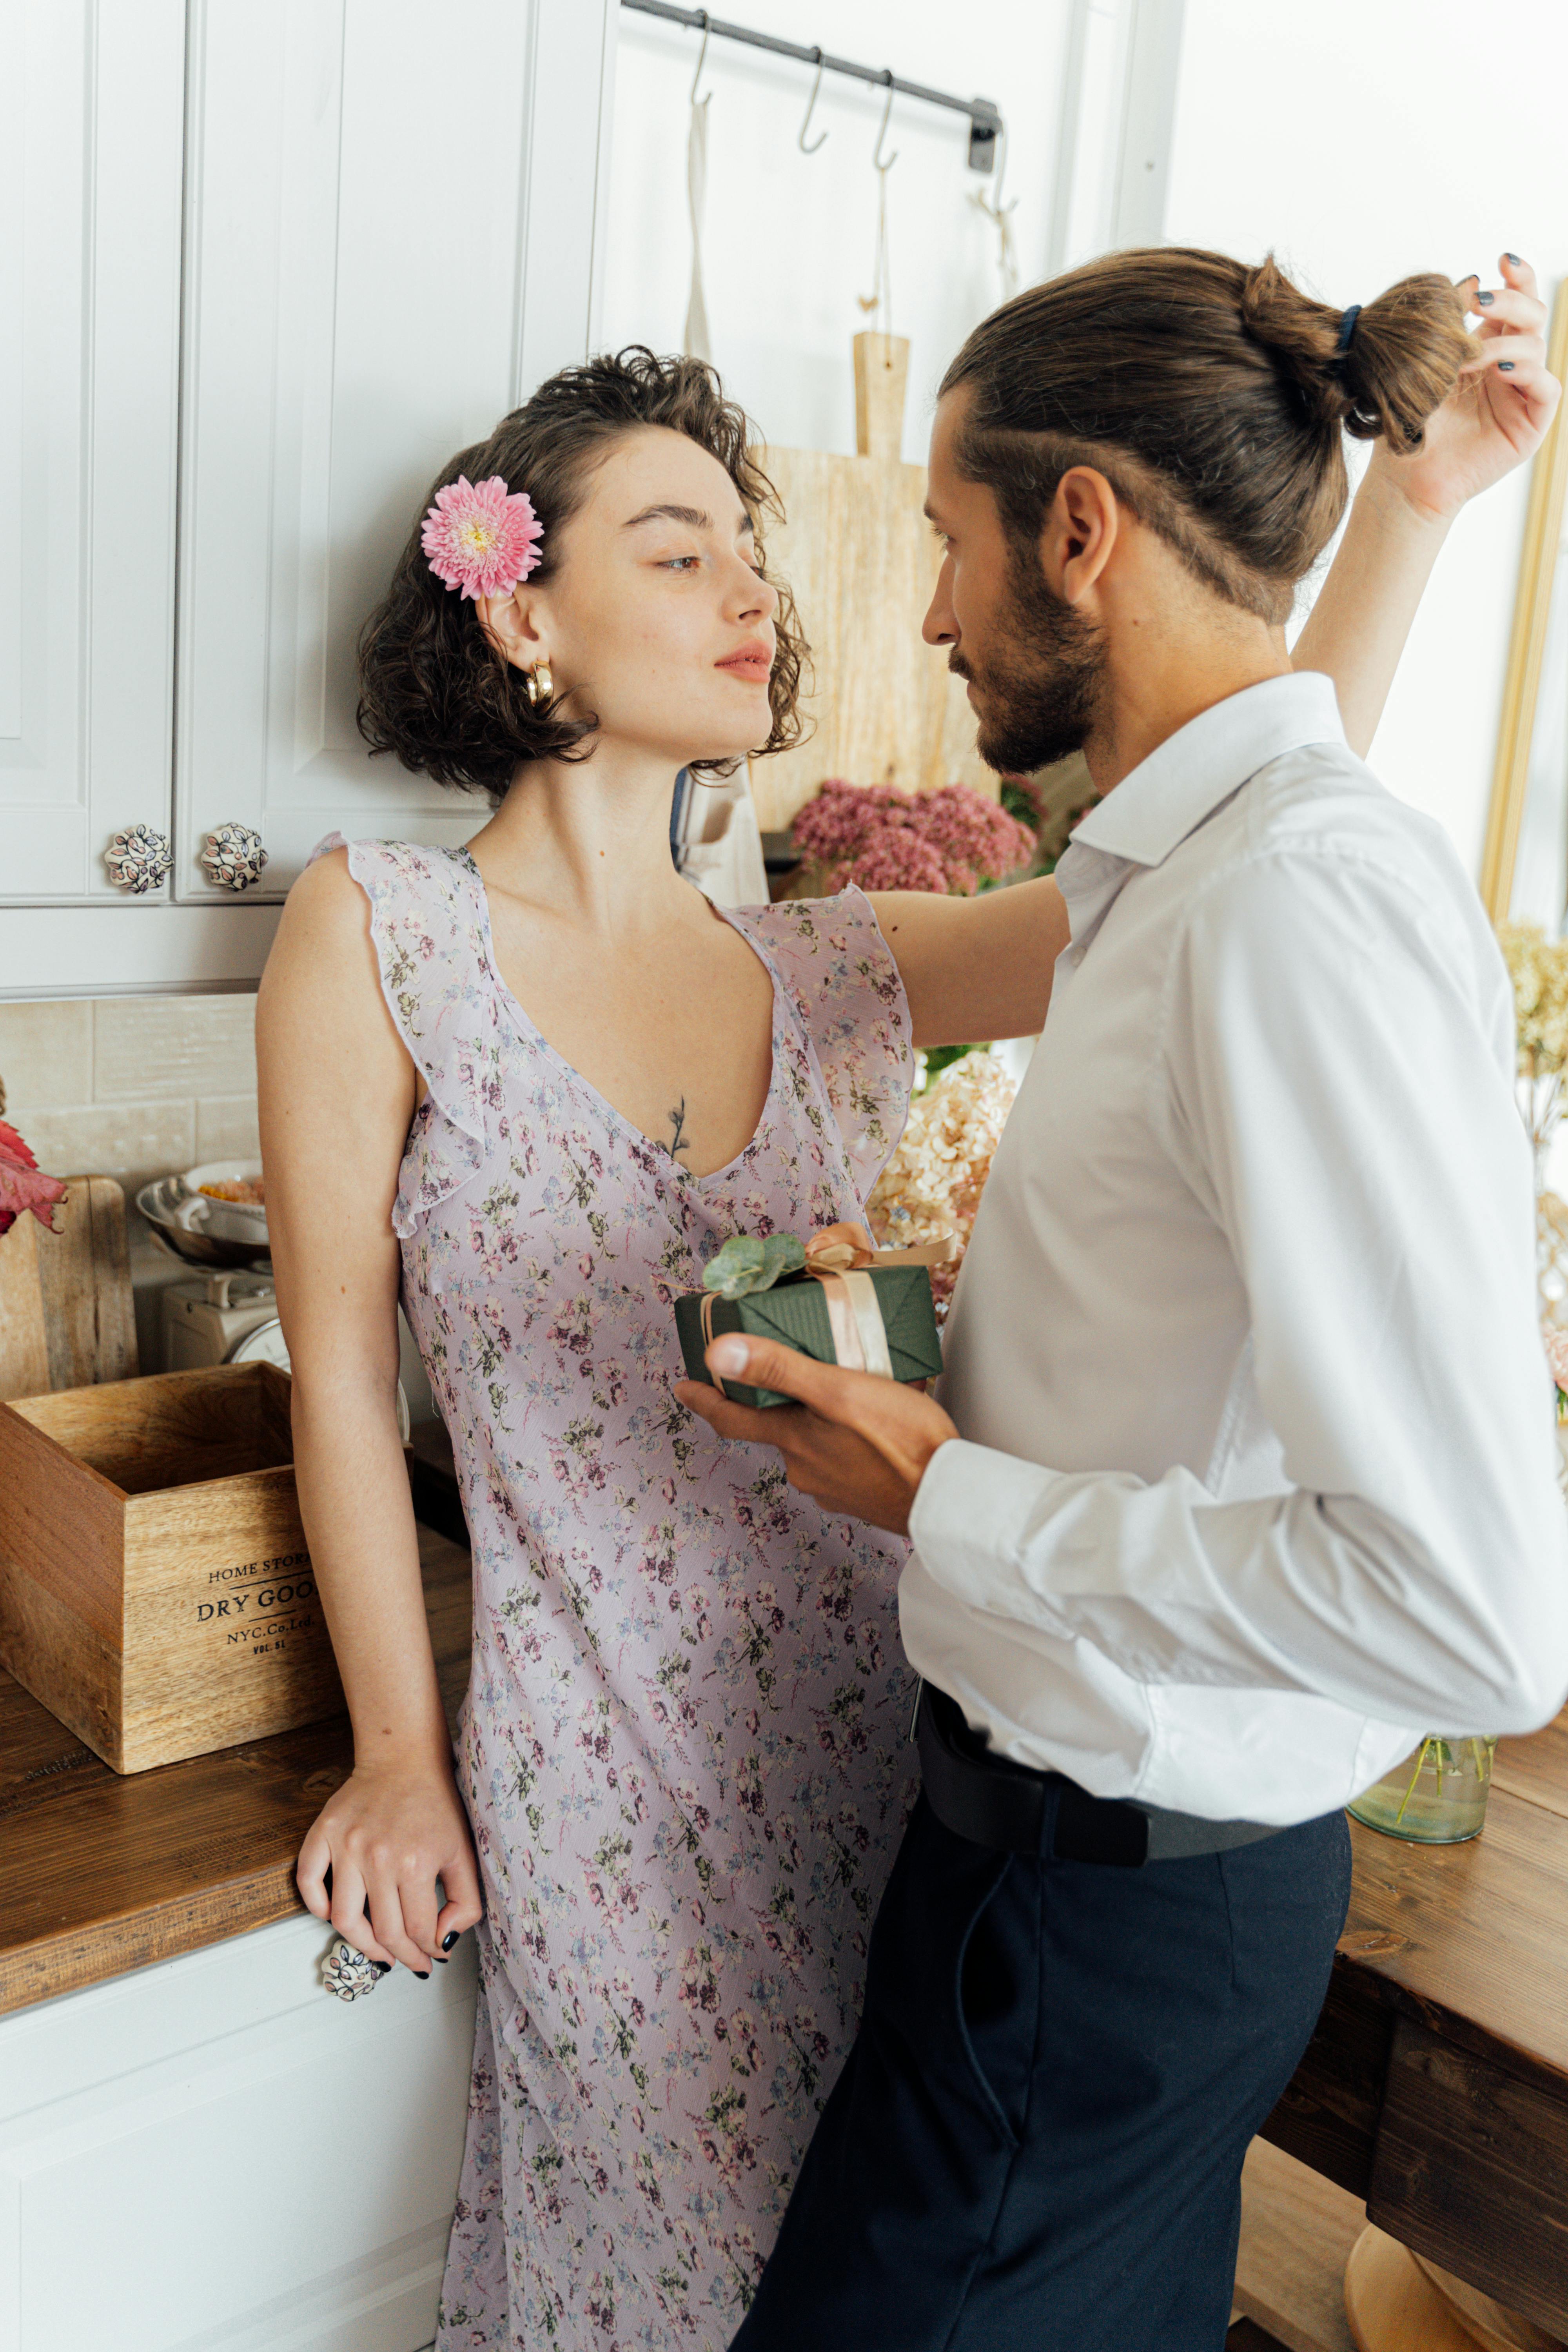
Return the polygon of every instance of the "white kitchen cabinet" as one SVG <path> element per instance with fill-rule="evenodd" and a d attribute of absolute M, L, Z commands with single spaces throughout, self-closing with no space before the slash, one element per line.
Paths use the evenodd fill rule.
<path fill-rule="evenodd" d="M 615 54 L 616 0 L 0 0 L 0 332 L 23 359 L 13 394 L 1 367 L 0 625 L 0 996 L 247 984 L 259 973 L 280 900 L 316 841 L 331 830 L 457 843 L 478 828 L 487 807 L 368 756 L 354 727 L 354 642 L 438 465 L 591 343 L 596 310 Z M 110 886 L 101 857 L 113 831 L 140 820 L 172 835 L 173 876 L 156 893 L 127 900 Z M 212 884 L 200 861 L 207 833 L 228 821 L 252 828 L 268 853 L 259 882 L 241 897 Z"/>
<path fill-rule="evenodd" d="M 417 2352 L 431 2343 L 464 2131 L 476 1993 L 472 1937 L 425 1984 L 399 1970 L 353 2005 L 332 2000 L 319 1977 L 331 1933 L 311 1918 L 297 1918 L 0 2019 L 0 2352 Z"/>
<path fill-rule="evenodd" d="M 462 9 L 432 8 L 426 0 L 281 0 L 264 11 L 193 0 L 176 799 L 184 854 L 174 881 L 182 899 L 214 893 L 195 856 L 206 831 L 233 819 L 260 833 L 270 858 L 259 891 L 282 893 L 319 837 L 334 828 L 458 843 L 475 830 L 487 807 L 368 756 L 355 729 L 354 646 L 437 469 L 457 446 L 482 437 L 546 370 L 585 353 L 591 312 L 594 216 L 605 49 L 605 9 L 575 0 L 466 0 Z"/>
<path fill-rule="evenodd" d="M 0 0 L 0 902 L 115 900 L 100 855 L 113 832 L 140 821 L 167 830 L 170 805 L 184 28 L 184 0 Z"/>

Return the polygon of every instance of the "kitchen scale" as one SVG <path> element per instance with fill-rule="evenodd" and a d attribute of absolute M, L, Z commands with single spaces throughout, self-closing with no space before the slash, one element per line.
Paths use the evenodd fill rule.
<path fill-rule="evenodd" d="M 174 1371 L 226 1363 L 265 1361 L 288 1373 L 291 1367 L 277 1309 L 275 1288 L 269 1276 L 236 1270 L 214 1270 L 203 1276 L 169 1283 L 162 1292 L 163 1368 Z M 401 1441 L 407 1444 L 411 1426 L 407 1398 L 401 1380 L 395 1395 Z"/>

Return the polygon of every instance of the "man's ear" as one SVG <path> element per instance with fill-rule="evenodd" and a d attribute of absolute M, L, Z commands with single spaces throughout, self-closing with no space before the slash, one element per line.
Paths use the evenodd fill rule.
<path fill-rule="evenodd" d="M 539 599 L 520 584 L 509 596 L 478 598 L 475 607 L 482 630 L 494 648 L 511 665 L 526 670 L 541 660 L 549 660 L 545 616 Z"/>
<path fill-rule="evenodd" d="M 1060 479 L 1040 540 L 1041 564 L 1047 584 L 1064 600 L 1076 605 L 1094 589 L 1110 561 L 1120 536 L 1121 519 L 1117 497 L 1106 477 L 1091 467 L 1071 467 Z"/>

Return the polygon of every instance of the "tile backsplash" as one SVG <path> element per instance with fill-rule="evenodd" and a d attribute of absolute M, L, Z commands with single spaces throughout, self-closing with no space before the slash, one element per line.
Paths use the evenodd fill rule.
<path fill-rule="evenodd" d="M 89 1173 L 114 1177 L 125 1190 L 129 1210 L 136 1189 L 152 1178 L 214 1159 L 254 1160 L 258 1155 L 253 992 L 205 996 L 127 997 L 0 1003 L 0 1078 L 5 1081 L 7 1119 L 24 1135 L 45 1171 L 61 1176 Z M 164 1282 L 189 1272 L 166 1256 L 132 1209 L 132 1256 L 142 1369 L 159 1367 L 158 1295 Z"/>

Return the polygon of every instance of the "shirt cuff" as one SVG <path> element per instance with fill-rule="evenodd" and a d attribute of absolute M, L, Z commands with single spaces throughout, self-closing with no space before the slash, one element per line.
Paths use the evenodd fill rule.
<path fill-rule="evenodd" d="M 957 1438 L 939 1446 L 918 1487 L 910 1514 L 910 1538 L 921 1564 L 938 1585 L 973 1608 L 1000 1617 L 1023 1619 L 1065 1636 L 1070 1631 L 1035 1580 L 1022 1572 L 1024 1546 L 1048 1513 L 1049 1496 L 1062 1475 L 1034 1463 Z M 1040 1562 L 1037 1541 L 1031 1549 L 1031 1566 L 1037 1577 Z"/>

